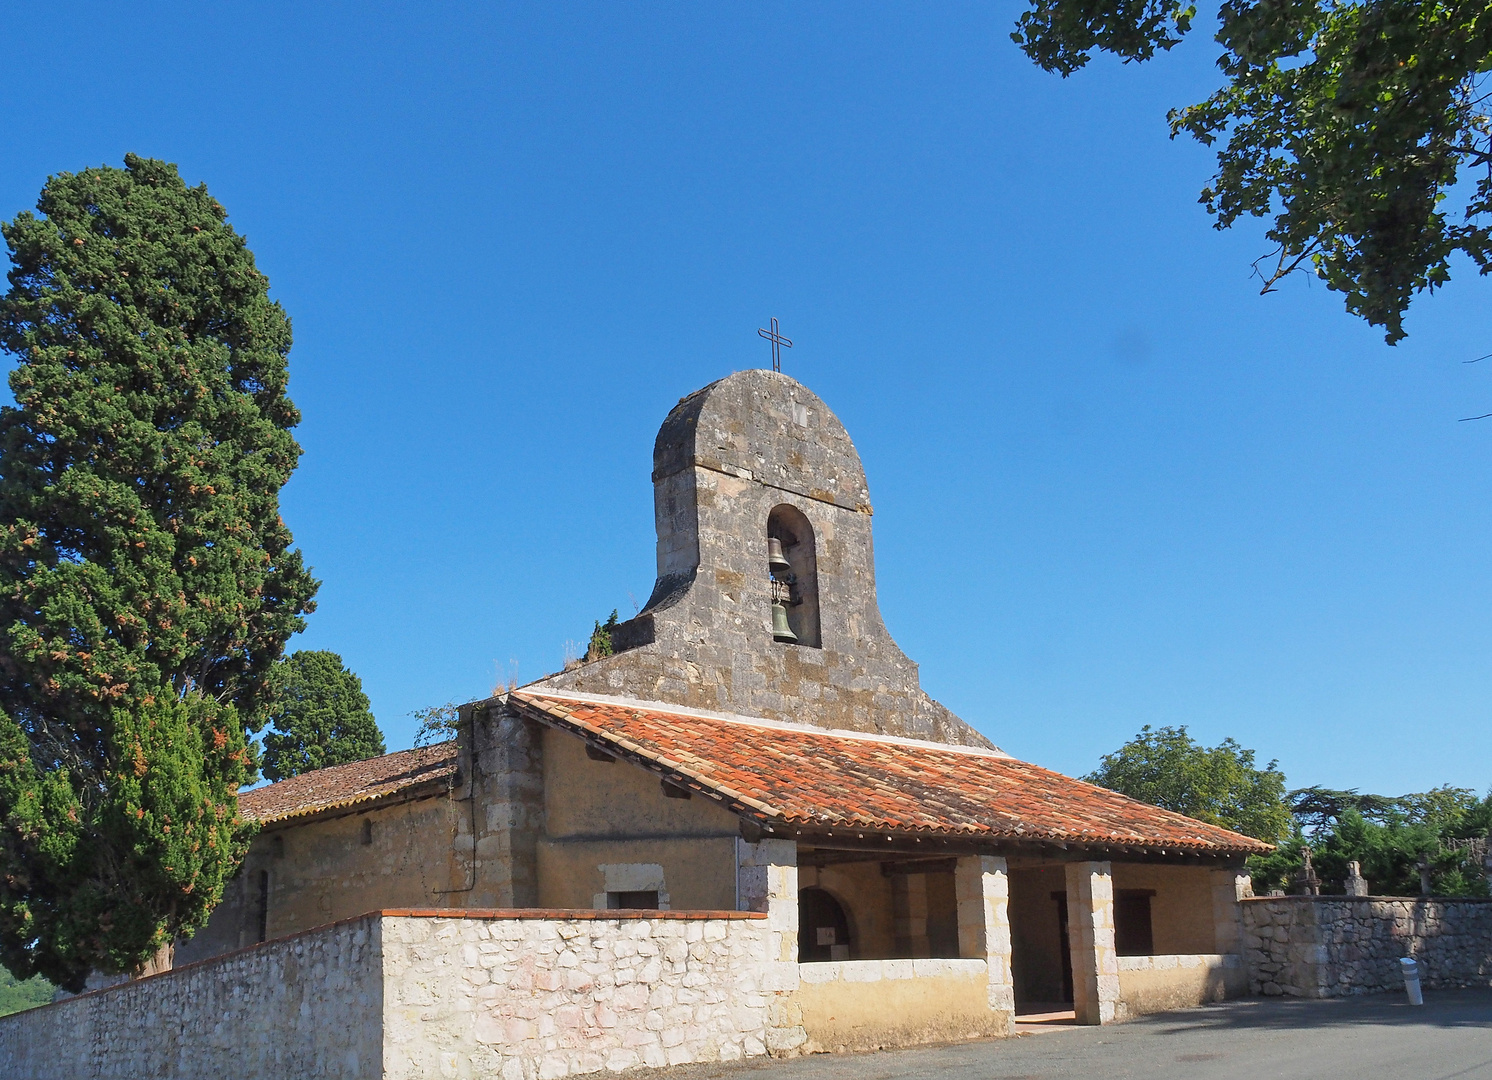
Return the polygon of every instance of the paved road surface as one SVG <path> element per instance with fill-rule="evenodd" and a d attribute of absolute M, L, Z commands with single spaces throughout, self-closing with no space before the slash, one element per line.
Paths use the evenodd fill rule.
<path fill-rule="evenodd" d="M 666 1072 L 672 1080 L 906 1080 L 935 1076 L 942 1080 L 1055 1080 L 1085 1076 L 1100 1080 L 1263 1080 L 1276 1077 L 1333 1080 L 1492 1080 L 1492 991 L 1426 993 L 1426 1006 L 1412 1009 L 1399 995 L 1325 1001 L 1250 999 L 1160 1016 L 1106 1028 L 1070 1028 L 985 1042 L 856 1055 L 818 1055 L 793 1060 L 679 1068 Z"/>

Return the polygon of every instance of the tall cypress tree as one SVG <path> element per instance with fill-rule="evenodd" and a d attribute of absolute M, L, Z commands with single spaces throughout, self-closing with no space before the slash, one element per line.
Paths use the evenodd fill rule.
<path fill-rule="evenodd" d="M 0 346 L 19 362 L 9 378 L 16 405 L 0 410 L 0 960 L 20 979 L 36 974 L 77 990 L 90 970 L 136 971 L 165 944 L 203 924 L 244 853 L 251 831 L 237 815 L 236 791 L 255 771 L 245 728 L 260 709 L 269 670 L 313 604 L 316 586 L 279 515 L 278 495 L 301 453 L 290 432 L 300 416 L 286 395 L 290 324 L 247 248 L 205 186 L 187 188 L 173 165 L 129 155 L 123 170 L 105 166 L 49 178 L 37 209 L 0 225 L 11 255 L 10 289 L 0 302 Z"/>

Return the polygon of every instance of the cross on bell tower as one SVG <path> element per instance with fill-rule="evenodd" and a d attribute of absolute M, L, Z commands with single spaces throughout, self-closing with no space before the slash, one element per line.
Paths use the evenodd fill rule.
<path fill-rule="evenodd" d="M 770 341 L 772 345 L 772 371 L 781 373 L 781 348 L 785 346 L 791 348 L 794 342 L 779 333 L 779 323 L 777 317 L 771 317 L 770 322 L 770 330 L 759 328 L 758 332 L 761 337 Z"/>

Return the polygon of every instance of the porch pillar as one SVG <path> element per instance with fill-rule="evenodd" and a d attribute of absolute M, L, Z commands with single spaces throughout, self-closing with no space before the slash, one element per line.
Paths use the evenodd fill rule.
<path fill-rule="evenodd" d="M 1226 869 L 1210 871 L 1215 933 L 1215 951 L 1220 954 L 1241 954 L 1242 918 L 1239 901 L 1243 898 L 1252 895 L 1251 876 L 1241 870 Z"/>
<path fill-rule="evenodd" d="M 1006 860 L 1002 857 L 975 856 L 959 858 L 955 867 L 955 886 L 958 915 L 958 934 L 960 957 L 985 959 L 988 973 L 988 1002 L 991 1010 L 1006 1015 L 1008 1025 L 1013 1025 L 1015 1005 L 1011 956 L 1011 933 L 1008 915 L 1009 885 Z"/>
<path fill-rule="evenodd" d="M 764 912 L 767 916 L 765 931 L 766 956 L 763 966 L 762 989 L 769 995 L 766 1040 L 768 1052 L 777 1057 L 798 1054 L 808 1037 L 802 1023 L 802 1011 L 796 997 L 800 981 L 799 958 L 799 892 L 796 841 L 771 839 L 753 843 L 737 838 L 737 909 Z"/>
<path fill-rule="evenodd" d="M 1066 863 L 1068 927 L 1076 1021 L 1085 1024 L 1105 1024 L 1115 1021 L 1119 995 L 1119 983 L 1113 912 L 1113 891 L 1110 862 Z"/>

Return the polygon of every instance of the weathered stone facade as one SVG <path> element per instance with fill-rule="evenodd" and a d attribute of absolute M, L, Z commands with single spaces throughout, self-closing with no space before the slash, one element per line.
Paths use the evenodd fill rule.
<path fill-rule="evenodd" d="M 897 647 L 884 626 L 876 598 L 869 494 L 859 456 L 842 424 L 818 397 L 787 376 L 767 370 L 738 372 L 684 398 L 666 418 L 653 449 L 658 579 L 645 609 L 612 635 L 619 652 L 543 681 L 555 689 L 615 695 L 829 727 L 985 746 L 989 741 L 921 691 L 917 666 Z M 820 645 L 788 644 L 773 640 L 767 544 L 770 516 L 786 506 L 810 535 L 796 536 L 802 594 L 812 608 Z"/>
<path fill-rule="evenodd" d="M 1422 983 L 1427 989 L 1492 985 L 1492 901 L 1473 899 L 1317 896 L 1253 897 L 1242 901 L 1244 950 L 1252 993 L 1320 998 L 1399 990 L 1404 988 L 1399 959 L 1410 956 L 1418 961 Z"/>

